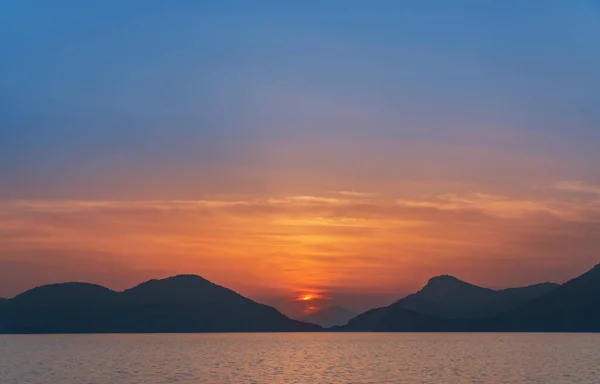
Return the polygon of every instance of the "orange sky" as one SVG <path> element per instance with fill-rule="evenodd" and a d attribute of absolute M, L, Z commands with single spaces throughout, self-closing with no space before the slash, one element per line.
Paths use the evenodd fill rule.
<path fill-rule="evenodd" d="M 492 287 L 507 287 L 549 280 L 561 281 L 582 271 L 595 262 L 600 241 L 597 218 L 600 213 L 600 192 L 597 187 L 574 182 L 563 182 L 535 188 L 535 198 L 515 197 L 474 192 L 459 194 L 447 193 L 408 197 L 387 195 L 371 191 L 328 191 L 318 195 L 279 196 L 230 200 L 16 200 L 0 204 L 0 226 L 3 236 L 0 246 L 0 293 L 10 296 L 38 284 L 74 280 L 95 282 L 117 289 L 127 288 L 145 279 L 181 273 L 195 273 L 256 299 L 273 304 L 292 314 L 338 302 L 358 310 L 382 304 L 418 288 L 432 275 L 450 273 L 477 284 Z M 312 300 L 301 300 L 309 294 Z"/>

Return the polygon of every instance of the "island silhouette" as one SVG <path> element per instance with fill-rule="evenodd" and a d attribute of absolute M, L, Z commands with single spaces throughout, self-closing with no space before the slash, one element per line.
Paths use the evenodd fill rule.
<path fill-rule="evenodd" d="M 204 332 L 318 332 L 326 330 L 310 320 L 330 327 L 330 320 L 339 324 L 341 316 L 350 317 L 350 311 L 334 307 L 298 321 L 285 316 L 273 307 L 261 304 L 196 275 L 179 275 L 159 280 L 150 280 L 120 293 L 98 285 L 74 282 L 47 285 L 34 288 L 10 299 L 0 299 L 0 333 L 9 334 L 42 333 L 171 333 Z M 447 275 L 432 278 L 420 291 L 400 299 L 387 307 L 373 309 L 352 318 L 346 324 L 326 329 L 335 332 L 585 332 L 600 332 L 600 264 L 588 272 L 561 285 L 545 283 L 525 287 L 497 290 L 480 287 Z"/>
<path fill-rule="evenodd" d="M 336 305 L 320 309 L 308 315 L 299 318 L 300 321 L 316 324 L 326 328 L 330 328 L 336 326 L 346 325 L 350 320 L 357 316 L 358 314 L 350 310 L 340 306 Z"/>

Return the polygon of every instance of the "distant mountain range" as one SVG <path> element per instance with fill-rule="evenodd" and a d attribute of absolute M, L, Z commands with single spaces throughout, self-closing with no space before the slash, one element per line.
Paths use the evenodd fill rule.
<path fill-rule="evenodd" d="M 494 290 L 477 286 L 460 280 L 451 276 L 445 275 L 430 279 L 428 283 L 423 289 L 396 302 L 392 306 L 432 316 L 450 319 L 471 318 L 482 318 L 495 316 L 513 309 L 526 302 L 551 291 L 557 288 L 558 284 L 546 283 L 526 287 L 501 290 Z"/>
<path fill-rule="evenodd" d="M 387 307 L 373 309 L 354 317 L 352 312 L 340 307 L 325 308 L 298 321 L 288 318 L 272 307 L 255 302 L 234 292 L 195 275 L 181 275 L 161 280 L 151 280 L 122 292 L 116 292 L 98 285 L 83 283 L 65 283 L 37 287 L 11 299 L 0 299 L 0 333 L 147 333 L 170 332 L 301 332 L 322 331 L 321 325 L 327 327 L 334 325 L 331 331 L 366 332 L 442 332 L 446 331 L 477 332 L 600 332 L 600 264 L 583 275 L 561 285 L 546 283 L 527 287 L 498 290 L 479 287 L 447 275 L 432 278 L 423 289 L 399 300 Z"/>
<path fill-rule="evenodd" d="M 493 290 L 476 286 L 462 281 L 452 276 L 441 276 L 432 278 L 422 290 L 398 301 L 387 307 L 370 310 L 354 318 L 346 326 L 334 328 L 338 331 L 420 332 L 425 331 L 476 331 L 503 332 L 508 331 L 519 332 L 523 331 L 538 332 L 600 332 L 600 264 L 585 274 L 562 285 L 547 283 L 526 287 L 501 290 Z"/>
<path fill-rule="evenodd" d="M 273 308 L 253 301 L 225 288 L 193 275 L 182 275 L 160 280 L 151 280 L 122 292 L 116 292 L 98 285 L 83 283 L 68 283 L 48 285 L 32 289 L 12 299 L 0 301 L 0 333 L 148 333 L 171 332 L 278 332 L 321 331 L 320 326 L 290 319 Z"/>
<path fill-rule="evenodd" d="M 304 322 L 316 324 L 326 328 L 337 326 L 345 325 L 358 314 L 340 306 L 332 306 L 321 309 L 309 315 L 300 318 L 299 320 Z"/>

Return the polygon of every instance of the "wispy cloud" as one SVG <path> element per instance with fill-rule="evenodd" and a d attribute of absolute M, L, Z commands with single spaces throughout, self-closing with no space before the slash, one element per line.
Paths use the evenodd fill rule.
<path fill-rule="evenodd" d="M 506 286 L 527 282 L 527 274 L 507 275 L 490 274 L 494 267 L 503 268 L 509 262 L 522 264 L 524 270 L 538 275 L 537 269 L 543 268 L 549 277 L 561 278 L 566 254 L 570 254 L 572 265 L 594 263 L 600 240 L 600 206 L 593 205 L 589 196 L 559 198 L 551 196 L 530 198 L 472 192 L 462 194 L 448 193 L 418 198 L 357 195 L 286 195 L 261 198 L 174 200 L 16 200 L 0 202 L 0 266 L 22 261 L 25 254 L 32 266 L 44 263 L 58 280 L 69 280 L 79 276 L 71 266 L 75 259 L 84 276 L 97 276 L 103 283 L 107 277 L 100 272 L 107 258 L 111 259 L 111 266 L 136 276 L 189 272 L 196 273 L 259 298 L 274 292 L 293 292 L 301 290 L 327 295 L 348 291 L 358 285 L 367 292 L 405 292 L 418 287 L 432 274 L 453 273 Z M 19 284 L 11 283 L 10 292 L 52 279 L 33 272 Z M 0 283 L 0 291 L 8 292 L 9 287 Z"/>
<path fill-rule="evenodd" d="M 577 220 L 578 214 L 585 214 L 589 211 L 588 207 L 579 202 L 570 202 L 553 199 L 541 199 L 533 200 L 481 193 L 472 193 L 464 195 L 447 194 L 437 195 L 430 199 L 416 200 L 399 200 L 398 204 L 402 206 L 411 207 L 435 208 L 442 210 L 453 210 L 457 211 L 466 210 L 478 211 L 493 216 L 501 218 L 520 218 L 535 214 L 545 214 Z"/>
<path fill-rule="evenodd" d="M 579 193 L 596 195 L 600 195 L 600 186 L 592 185 L 579 181 L 563 181 L 556 183 L 551 186 L 552 188 L 560 191 L 575 192 Z"/>
<path fill-rule="evenodd" d="M 372 192 L 368 192 L 348 191 L 332 191 L 329 193 L 338 194 L 344 196 L 362 198 L 372 197 L 377 196 L 377 193 Z"/>

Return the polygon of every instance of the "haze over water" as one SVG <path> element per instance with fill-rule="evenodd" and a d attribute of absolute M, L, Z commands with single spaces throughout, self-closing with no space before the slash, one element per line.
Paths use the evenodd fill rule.
<path fill-rule="evenodd" d="M 600 383 L 600 335 L 578 334 L 383 334 L 295 334 L 275 333 L 269 334 L 60 335 L 0 336 L 0 382 L 4 384 L 93 383 L 119 383 L 126 384 L 149 383 L 411 383 L 581 383 Z"/>

